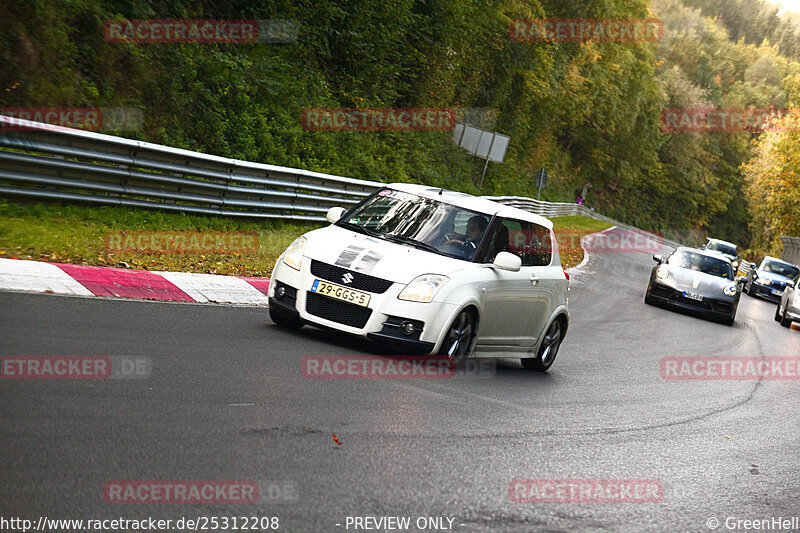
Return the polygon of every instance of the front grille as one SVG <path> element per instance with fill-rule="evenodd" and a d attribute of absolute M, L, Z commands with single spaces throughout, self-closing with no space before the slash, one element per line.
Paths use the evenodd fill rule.
<path fill-rule="evenodd" d="M 715 311 L 722 313 L 731 313 L 733 309 L 733 305 L 731 303 L 718 301 L 711 302 Z"/>
<path fill-rule="evenodd" d="M 311 260 L 311 274 L 325 280 L 355 289 L 378 294 L 385 293 L 394 282 L 332 265 L 316 260 Z M 351 283 L 346 283 L 342 278 L 348 272 L 352 277 Z"/>
<path fill-rule="evenodd" d="M 778 289 L 783 290 L 785 287 L 785 283 L 783 282 L 773 281 L 771 284 L 772 287 Z"/>
<path fill-rule="evenodd" d="M 372 309 L 317 294 L 318 293 L 306 292 L 306 311 L 315 316 L 353 327 L 360 328 L 364 327 L 371 315 Z"/>

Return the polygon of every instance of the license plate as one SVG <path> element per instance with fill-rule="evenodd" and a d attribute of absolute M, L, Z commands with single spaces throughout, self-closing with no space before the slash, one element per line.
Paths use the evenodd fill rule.
<path fill-rule="evenodd" d="M 773 295 L 782 296 L 783 292 L 782 290 L 776 289 L 772 289 L 772 291 L 771 291 Z"/>
<path fill-rule="evenodd" d="M 368 306 L 371 296 L 370 294 L 354 290 L 346 287 L 331 283 L 317 279 L 312 283 L 311 292 L 321 294 L 333 298 L 352 303 L 361 306 Z"/>
<path fill-rule="evenodd" d="M 690 299 L 698 301 L 702 301 L 704 298 L 700 295 L 686 291 L 683 291 L 683 296 Z"/>

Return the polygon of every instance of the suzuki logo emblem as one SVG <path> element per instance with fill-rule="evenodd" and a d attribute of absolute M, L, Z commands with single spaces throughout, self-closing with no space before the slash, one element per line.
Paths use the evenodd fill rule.
<path fill-rule="evenodd" d="M 352 274 L 348 272 L 343 275 L 342 278 L 341 278 L 344 283 L 348 284 L 352 282 L 353 280 L 353 276 Z"/>

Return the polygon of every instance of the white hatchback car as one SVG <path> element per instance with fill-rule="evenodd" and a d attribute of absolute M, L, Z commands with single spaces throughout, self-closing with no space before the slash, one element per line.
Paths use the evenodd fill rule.
<path fill-rule="evenodd" d="M 568 327 L 568 276 L 562 268 L 551 220 L 525 211 L 461 193 L 411 184 L 391 184 L 377 191 L 348 211 L 336 206 L 327 212 L 331 225 L 305 234 L 293 242 L 278 259 L 269 288 L 270 317 L 277 325 L 296 329 L 306 323 L 365 337 L 408 352 L 447 355 L 455 360 L 467 357 L 519 357 L 526 368 L 545 372 L 552 365 Z"/>

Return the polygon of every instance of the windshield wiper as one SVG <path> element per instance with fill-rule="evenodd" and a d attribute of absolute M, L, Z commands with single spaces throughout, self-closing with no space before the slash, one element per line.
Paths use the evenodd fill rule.
<path fill-rule="evenodd" d="M 442 255 L 444 253 L 434 246 L 419 240 L 394 234 L 387 234 L 383 236 L 388 240 L 399 243 L 406 244 L 435 253 Z"/>
<path fill-rule="evenodd" d="M 341 222 L 340 225 L 349 229 L 374 237 L 379 238 L 383 237 L 383 234 L 373 231 L 363 226 L 362 226 L 348 222 Z"/>

